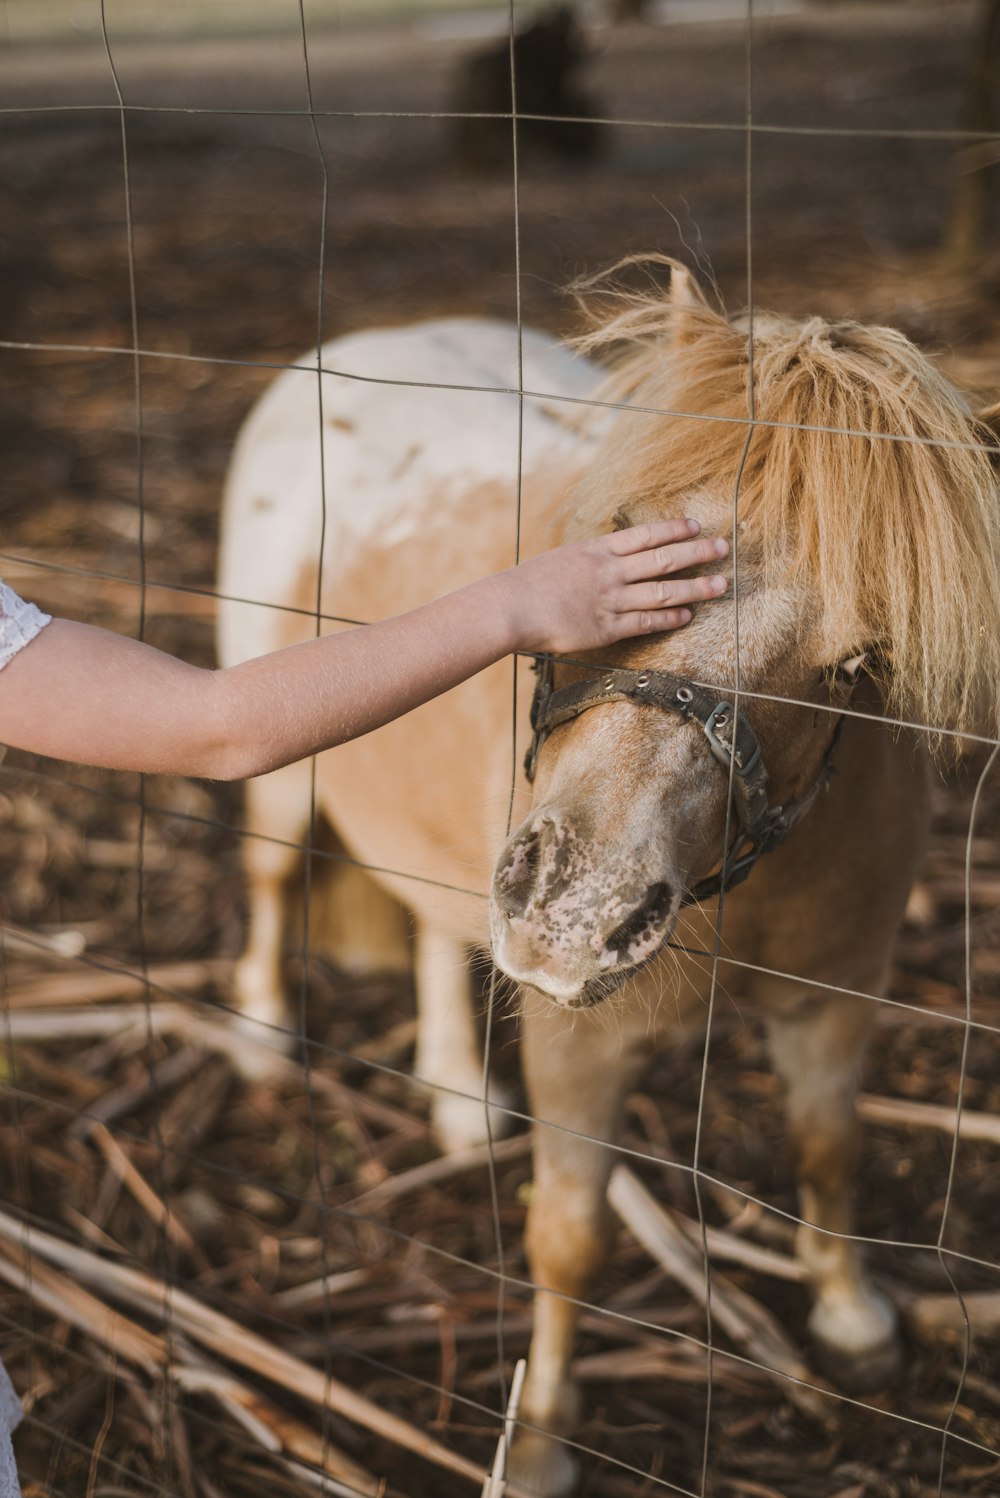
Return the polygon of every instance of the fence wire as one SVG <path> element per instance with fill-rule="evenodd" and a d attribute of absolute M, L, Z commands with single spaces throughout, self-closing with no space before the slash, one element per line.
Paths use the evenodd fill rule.
<path fill-rule="evenodd" d="M 298 1191 L 286 1184 L 269 1182 L 269 1189 L 296 1208 L 316 1212 L 320 1226 L 322 1274 L 320 1332 L 310 1332 L 258 1305 L 253 1308 L 255 1323 L 268 1326 L 271 1332 L 309 1345 L 311 1358 L 322 1366 L 325 1386 L 321 1418 L 321 1448 L 312 1470 L 319 1477 L 326 1473 L 335 1433 L 330 1392 L 334 1378 L 334 1357 L 356 1363 L 393 1380 L 402 1380 L 485 1419 L 487 1425 L 502 1429 L 507 1404 L 508 1338 L 506 1332 L 513 1298 L 519 1311 L 537 1286 L 509 1268 L 505 1249 L 503 1213 L 497 1172 L 503 1158 L 494 1138 L 494 1119 L 500 1117 L 561 1133 L 575 1140 L 598 1144 L 616 1156 L 690 1181 L 697 1210 L 697 1230 L 704 1262 L 706 1328 L 705 1337 L 610 1304 L 596 1304 L 547 1291 L 605 1322 L 690 1348 L 705 1356 L 706 1381 L 699 1484 L 691 1488 L 668 1481 L 662 1474 L 622 1460 L 611 1453 L 561 1435 L 556 1437 L 565 1447 L 599 1465 L 641 1480 L 648 1488 L 683 1494 L 685 1498 L 706 1498 L 712 1481 L 714 1372 L 720 1361 L 812 1390 L 834 1404 L 874 1412 L 890 1424 L 929 1433 L 940 1439 L 938 1494 L 944 1494 L 949 1450 L 954 1446 L 995 1459 L 998 1448 L 954 1429 L 970 1365 L 970 1322 L 954 1272 L 961 1265 L 1000 1272 L 1000 1263 L 956 1249 L 945 1242 L 953 1206 L 970 1040 L 974 1034 L 997 1035 L 1000 1027 L 975 1017 L 973 1010 L 972 930 L 972 848 L 982 792 L 1000 751 L 1000 740 L 988 735 L 958 734 L 944 726 L 920 724 L 850 708 L 833 708 L 755 690 L 743 682 L 739 634 L 739 604 L 735 583 L 740 571 L 737 522 L 743 470 L 755 429 L 773 427 L 823 432 L 832 438 L 853 437 L 944 447 L 981 446 L 835 427 L 821 428 L 760 420 L 756 412 L 754 379 L 753 158 L 755 140 L 768 135 L 972 143 L 997 141 L 996 133 L 970 130 L 931 130 L 789 126 L 761 123 L 753 117 L 753 0 L 747 0 L 744 33 L 745 110 L 742 123 L 565 115 L 543 116 L 518 110 L 514 0 L 508 0 L 508 35 L 512 108 L 510 112 L 347 110 L 316 107 L 313 96 L 309 35 L 304 0 L 298 0 L 305 109 L 215 109 L 141 104 L 124 98 L 101 1 L 102 34 L 117 103 L 102 105 L 8 105 L 0 109 L 5 116 L 68 112 L 116 114 L 120 125 L 131 338 L 129 346 L 66 342 L 0 340 L 0 347 L 13 353 L 123 356 L 131 360 L 134 386 L 135 486 L 138 519 L 138 577 L 33 558 L 16 550 L 0 552 L 3 562 L 137 589 L 137 636 L 146 636 L 148 597 L 154 591 L 245 603 L 314 620 L 316 636 L 327 623 L 357 625 L 366 622 L 324 612 L 322 568 L 318 568 L 314 608 L 308 610 L 251 599 L 236 600 L 217 591 L 150 576 L 147 557 L 143 365 L 146 360 L 167 360 L 272 370 L 299 369 L 315 373 L 320 451 L 321 515 L 316 554 L 323 557 L 328 523 L 323 380 L 329 378 L 407 387 L 469 392 L 517 398 L 517 481 L 511 534 L 515 561 L 521 548 L 524 402 L 539 399 L 577 406 L 658 416 L 679 415 L 710 422 L 729 421 L 747 429 L 743 452 L 732 495 L 733 551 L 736 644 L 734 681 L 703 684 L 731 694 L 738 709 L 745 702 L 761 701 L 865 719 L 897 729 L 932 730 L 941 735 L 992 749 L 979 775 L 971 805 L 965 853 L 965 971 L 964 1004 L 961 1012 L 936 1011 L 901 1000 L 864 992 L 736 959 L 724 950 L 725 895 L 719 898 L 714 944 L 703 951 L 671 942 L 677 951 L 706 960 L 710 970 L 705 1039 L 700 1062 L 694 1151 L 690 1163 L 620 1142 L 611 1143 L 490 1099 L 495 1056 L 497 1009 L 506 996 L 494 969 L 487 984 L 482 1093 L 487 1144 L 480 1160 L 487 1172 L 495 1265 L 455 1253 L 421 1234 L 410 1233 L 373 1214 L 331 1201 L 321 1144 L 323 1112 L 337 1104 L 317 1067 L 317 1061 L 345 1063 L 381 1077 L 463 1097 L 468 1094 L 417 1078 L 401 1068 L 306 1035 L 312 945 L 309 914 L 312 871 L 320 861 L 354 866 L 374 874 L 390 875 L 484 901 L 487 892 L 431 879 L 413 870 L 383 868 L 316 845 L 317 803 L 315 759 L 312 765 L 308 833 L 304 841 L 263 838 L 302 853 L 306 873 L 300 948 L 301 975 L 297 985 L 297 1028 L 286 1033 L 298 1046 L 314 1189 Z M 807 983 L 828 994 L 864 999 L 954 1027 L 961 1038 L 957 1094 L 944 1200 L 937 1231 L 932 1241 L 817 1230 L 830 1237 L 924 1254 L 937 1260 L 962 1308 L 965 1331 L 953 1400 L 943 1422 L 928 1421 L 797 1378 L 717 1341 L 713 1302 L 713 1253 L 703 1188 L 718 1188 L 796 1228 L 805 1225 L 802 1217 L 713 1174 L 703 1159 L 712 1045 L 721 1025 L 716 1010 L 721 988 L 722 969 Z M 524 379 L 519 125 L 538 121 L 735 134 L 743 139 L 745 155 L 744 187 L 745 205 L 748 384 L 747 415 L 733 419 L 527 389 Z M 330 173 L 319 121 L 340 118 L 438 120 L 467 118 L 509 120 L 512 146 L 513 265 L 518 378 L 515 386 L 469 385 L 395 379 L 376 380 L 324 365 L 325 311 L 328 279 L 327 232 L 331 208 Z M 321 179 L 319 238 L 316 272 L 315 362 L 305 364 L 233 359 L 144 348 L 140 326 L 128 128 L 132 118 L 149 114 L 299 118 L 309 122 Z M 329 1251 L 328 1226 L 335 1224 L 408 1246 L 443 1272 L 464 1271 L 489 1284 L 495 1296 L 496 1376 L 498 1400 L 491 1403 L 418 1375 L 368 1351 L 335 1331 L 336 1311 L 330 1288 L 334 1267 Z M 154 817 L 213 828 L 240 839 L 263 836 L 216 818 L 160 807 L 149 801 L 144 776 L 134 796 L 30 766 L 0 766 L 0 785 L 22 781 L 79 791 L 137 807 L 135 932 L 137 957 L 133 966 L 107 961 L 84 952 L 63 958 L 65 967 L 135 979 L 139 997 L 135 1011 L 144 1022 L 149 1093 L 153 1106 L 153 1168 L 164 1213 L 159 1225 L 157 1256 L 162 1292 L 161 1320 L 167 1367 L 159 1383 L 162 1430 L 176 1433 L 178 1397 L 171 1374 L 183 1336 L 177 1329 L 173 1293 L 182 1287 L 171 1228 L 180 1221 L 171 1210 L 173 1162 L 197 1162 L 204 1171 L 252 1187 L 258 1178 L 235 1165 L 191 1154 L 166 1139 L 161 1128 L 162 1098 L 156 1059 L 158 1042 L 173 1021 L 161 1000 L 180 1002 L 204 1025 L 223 1024 L 237 1012 L 217 998 L 207 999 L 158 980 L 147 952 L 147 828 Z M 89 1356 L 38 1326 L 29 1285 L 33 1262 L 48 1263 L 42 1241 L 51 1224 L 31 1207 L 23 1163 L 31 1149 L 31 1109 L 35 1104 L 65 1115 L 75 1128 L 102 1127 L 117 1141 L 140 1147 L 149 1141 L 98 1109 L 71 1106 L 23 1083 L 17 1065 L 18 1046 L 32 1036 L 32 1011 L 11 1003 L 6 952 L 11 941 L 35 945 L 52 960 L 51 943 L 41 934 L 18 931 L 10 924 L 0 927 L 0 977 L 3 986 L 4 1024 L 10 1078 L 7 1088 L 13 1130 L 18 1140 L 14 1223 L 25 1259 L 27 1336 L 34 1343 L 84 1366 L 95 1367 Z M 99 1450 L 88 1448 L 65 1430 L 31 1412 L 25 1422 L 91 1461 L 87 1493 L 92 1494 L 99 1464 L 111 1474 L 154 1495 L 180 1492 L 177 1456 L 170 1441 L 166 1447 L 162 1482 L 145 1478 Z M 509 834 L 520 768 L 517 699 L 519 662 L 512 662 L 511 757 L 506 823 Z M 240 1297 L 214 1284 L 204 1298 L 237 1321 L 246 1308 Z M 249 1438 L 234 1428 L 225 1437 L 236 1449 L 256 1450 Z M 732 799 L 729 795 L 723 844 L 723 868 L 730 846 Z M 13 1333 L 23 1331 L 20 1321 L 0 1311 L 0 1323 Z M 204 1414 L 185 1405 L 183 1417 L 205 1425 L 210 1423 Z M 118 1374 L 109 1361 L 101 1367 L 111 1381 Z M 71 1017 L 65 1018 L 61 1036 L 72 1033 Z M 349 1484 L 331 1485 L 329 1491 L 350 1491 Z M 731 792 L 735 765 L 731 760 L 728 772 Z M 133 1257 L 126 1250 L 120 1260 L 127 1265 Z M 750 1484 L 744 1492 L 765 1491 Z M 177 1021 L 177 1034 L 184 1034 L 183 1024 Z"/>

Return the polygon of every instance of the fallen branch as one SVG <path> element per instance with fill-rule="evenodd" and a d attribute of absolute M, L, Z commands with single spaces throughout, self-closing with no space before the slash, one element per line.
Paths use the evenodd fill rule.
<path fill-rule="evenodd" d="M 934 1340 L 941 1336 L 960 1336 L 964 1334 L 965 1320 L 962 1304 L 954 1293 L 918 1294 L 904 1304 L 906 1319 L 914 1332 L 926 1340 Z M 991 1338 L 1000 1337 L 1000 1292 L 988 1291 L 963 1291 L 963 1299 L 973 1336 Z"/>
<path fill-rule="evenodd" d="M 69 1139 L 85 1138 L 100 1124 L 106 1124 L 134 1110 L 149 1098 L 161 1099 L 165 1092 L 184 1081 L 203 1064 L 205 1052 L 195 1047 L 185 1047 L 164 1057 L 152 1067 L 143 1069 L 141 1076 L 135 1081 L 113 1088 L 87 1105 L 86 1115 L 77 1119 L 66 1131 Z"/>
<path fill-rule="evenodd" d="M 66 928 L 55 933 L 45 934 L 5 922 L 0 924 L 0 948 L 23 955 L 37 957 L 50 955 L 63 959 L 70 959 L 80 956 L 86 947 L 86 939 L 82 933 L 72 928 Z"/>
<path fill-rule="evenodd" d="M 573 1376 L 583 1381 L 600 1383 L 645 1380 L 661 1380 L 683 1384 L 705 1385 L 708 1381 L 709 1371 L 705 1357 L 691 1358 L 678 1356 L 661 1346 L 643 1345 L 636 1348 L 619 1348 L 574 1359 L 572 1367 Z M 762 1383 L 771 1380 L 754 1368 L 725 1359 L 711 1370 L 712 1385 L 722 1384 L 741 1394 L 759 1396 Z"/>
<path fill-rule="evenodd" d="M 370 1275 L 366 1269 L 332 1273 L 271 1295 L 272 1304 L 284 1310 L 307 1311 L 320 1307 L 330 1298 L 367 1283 Z"/>
<path fill-rule="evenodd" d="M 277 1083 L 286 1082 L 301 1085 L 304 1071 L 298 1062 L 270 1046 L 253 1040 L 234 1019 L 205 1017 L 179 1003 L 165 1002 L 148 1004 L 119 1004 L 105 1008 L 12 1008 L 2 1021 L 3 1031 L 17 1042 L 55 1042 L 117 1035 L 134 1030 L 139 1034 L 172 1035 L 210 1051 L 227 1056 L 237 1071 L 248 1049 L 266 1058 L 270 1077 Z M 429 1132 L 426 1122 L 377 1097 L 351 1087 L 313 1067 L 310 1073 L 312 1091 L 327 1097 L 339 1107 L 365 1114 L 371 1121 L 390 1131 L 401 1130 L 416 1134 Z"/>
<path fill-rule="evenodd" d="M 858 1099 L 858 1114 L 864 1121 L 933 1128 L 954 1136 L 958 1126 L 959 1138 L 1000 1144 L 1000 1116 L 963 1108 L 959 1125 L 957 1110 L 946 1106 L 916 1102 L 863 1093 Z"/>
<path fill-rule="evenodd" d="M 40 1306 L 83 1332 L 110 1353 L 112 1369 L 131 1363 L 153 1376 L 167 1372 L 180 1389 L 201 1394 L 212 1393 L 235 1420 L 266 1452 L 308 1462 L 322 1474 L 351 1484 L 352 1490 L 374 1498 L 382 1491 L 378 1480 L 333 1444 L 268 1402 L 263 1396 L 231 1375 L 204 1367 L 192 1351 L 175 1341 L 168 1351 L 167 1342 L 125 1317 L 50 1265 L 42 1264 L 23 1245 L 9 1240 L 0 1245 L 0 1276 L 26 1293 Z"/>
<path fill-rule="evenodd" d="M 350 1484 L 350 1490 L 377 1498 L 383 1487 L 377 1478 L 318 1433 L 227 1372 L 191 1363 L 172 1369 L 174 1381 L 183 1390 L 215 1398 L 240 1426 L 268 1452 L 296 1459 L 296 1474 L 313 1478 L 331 1478 Z M 298 1462 L 307 1463 L 312 1470 L 304 1474 Z"/>
<path fill-rule="evenodd" d="M 369 1211 L 411 1193 L 445 1181 L 458 1174 L 487 1165 L 491 1157 L 499 1164 L 519 1158 L 530 1151 L 531 1135 L 524 1133 L 510 1138 L 468 1148 L 449 1155 L 441 1156 L 393 1176 L 343 1205 L 353 1211 Z"/>
<path fill-rule="evenodd" d="M 456 1454 L 402 1418 L 384 1410 L 354 1390 L 199 1301 L 183 1290 L 173 1289 L 146 1272 L 105 1260 L 86 1250 L 35 1229 L 0 1211 L 0 1238 L 17 1245 L 28 1242 L 31 1253 L 70 1270 L 83 1281 L 147 1315 L 163 1319 L 168 1302 L 171 1327 L 211 1350 L 213 1355 L 249 1369 L 301 1399 L 331 1411 L 434 1464 L 481 1485 L 487 1475 L 482 1466 Z"/>
<path fill-rule="evenodd" d="M 13 1041 L 56 1041 L 89 1039 L 116 1034 L 130 1029 L 148 1026 L 153 1034 L 198 1030 L 198 1022 L 177 1004 L 124 1004 L 109 1008 L 83 1008 L 21 1009 L 13 1007 L 4 1018 L 3 1027 Z"/>
<path fill-rule="evenodd" d="M 481 1498 L 505 1498 L 507 1491 L 506 1477 L 509 1451 L 516 1425 L 527 1367 L 526 1361 L 522 1358 L 516 1364 L 511 1385 L 503 1429 L 498 1441 L 492 1469 L 484 1481 Z"/>
<path fill-rule="evenodd" d="M 0 1247 L 0 1277 L 28 1296 L 47 1311 L 83 1332 L 108 1350 L 114 1357 L 133 1364 L 152 1374 L 162 1370 L 166 1362 L 166 1350 L 163 1341 L 48 1265 L 39 1263 L 32 1250 L 25 1247 L 25 1241 L 34 1238 L 14 1219 L 8 1219 L 14 1231 L 3 1230 L 4 1243 Z"/>
<path fill-rule="evenodd" d="M 141 998 L 147 983 L 154 990 L 192 993 L 211 983 L 224 980 L 231 973 L 232 963 L 228 960 L 221 960 L 150 964 L 147 974 L 109 968 L 38 975 L 27 981 L 10 983 L 7 1002 L 12 1009 L 104 1003 L 120 998 Z"/>
<path fill-rule="evenodd" d="M 160 1198 L 137 1169 L 118 1142 L 102 1123 L 95 1123 L 90 1135 L 111 1169 L 141 1208 L 157 1226 L 161 1228 L 172 1243 L 202 1269 L 207 1269 L 208 1265 L 202 1250 L 175 1214 Z"/>
<path fill-rule="evenodd" d="M 707 1226 L 705 1232 L 710 1258 L 737 1264 L 763 1274 L 797 1283 L 805 1282 L 808 1276 L 803 1265 L 791 1256 L 741 1238 L 730 1232 Z M 674 1211 L 672 1218 L 696 1247 L 701 1248 L 702 1230 L 696 1221 Z"/>
<path fill-rule="evenodd" d="M 718 1273 L 711 1274 L 711 1312 L 713 1320 L 738 1347 L 762 1369 L 782 1381 L 789 1399 L 804 1412 L 827 1425 L 831 1419 L 827 1400 L 819 1389 L 807 1386 L 818 1381 L 778 1323 L 759 1303 Z M 637 1240 L 703 1306 L 708 1298 L 704 1259 L 629 1169 L 619 1164 L 612 1170 L 607 1199 Z"/>

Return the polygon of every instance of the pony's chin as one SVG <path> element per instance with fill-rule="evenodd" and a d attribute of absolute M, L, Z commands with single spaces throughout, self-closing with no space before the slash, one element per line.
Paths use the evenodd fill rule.
<path fill-rule="evenodd" d="M 576 1012 L 595 1008 L 611 997 L 630 979 L 641 973 L 657 959 L 670 938 L 671 933 L 667 933 L 658 947 L 638 963 L 620 965 L 609 969 L 586 981 L 575 995 L 565 997 L 553 995 L 537 985 L 523 980 L 519 980 L 524 989 L 544 1000 L 555 1009 Z"/>
<path fill-rule="evenodd" d="M 623 926 L 614 941 L 607 940 L 599 964 L 588 963 L 592 968 L 591 976 L 581 979 L 570 973 L 547 972 L 542 965 L 518 959 L 535 957 L 531 942 L 518 948 L 518 941 L 511 942 L 509 926 L 497 906 L 491 906 L 492 950 L 495 964 L 509 979 L 556 1010 L 576 1012 L 595 1008 L 617 992 L 628 980 L 640 974 L 658 959 L 674 933 L 682 903 L 680 895 L 673 895 L 669 906 L 654 923 L 648 919 L 644 929 L 630 931 Z"/>
<path fill-rule="evenodd" d="M 617 966 L 588 981 L 582 989 L 580 1002 L 574 1007 L 583 1008 L 593 1008 L 612 996 L 624 985 L 626 981 L 639 975 L 656 961 L 669 939 L 669 932 L 658 947 L 637 963 Z"/>

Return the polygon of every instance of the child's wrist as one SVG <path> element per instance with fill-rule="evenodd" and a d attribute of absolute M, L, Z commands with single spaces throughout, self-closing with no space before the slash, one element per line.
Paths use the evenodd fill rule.
<path fill-rule="evenodd" d="M 485 580 L 489 586 L 488 597 L 483 600 L 483 607 L 489 611 L 496 632 L 497 654 L 501 656 L 529 649 L 535 642 L 532 637 L 528 605 L 530 590 L 526 588 L 523 573 L 519 567 L 512 567 Z"/>

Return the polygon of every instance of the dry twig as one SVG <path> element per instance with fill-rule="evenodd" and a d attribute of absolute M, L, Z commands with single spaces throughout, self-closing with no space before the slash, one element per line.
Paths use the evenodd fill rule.
<path fill-rule="evenodd" d="M 157 1226 L 161 1227 L 170 1241 L 202 1268 L 209 1267 L 199 1246 L 173 1211 L 157 1195 L 129 1158 L 122 1147 L 102 1123 L 95 1123 L 91 1131 L 91 1136 L 110 1167 L 140 1207 Z"/>
<path fill-rule="evenodd" d="M 858 1100 L 858 1113 L 865 1121 L 936 1129 L 953 1136 L 958 1128 L 959 1138 L 1000 1144 L 1000 1117 L 968 1109 L 962 1109 L 960 1123 L 955 1109 L 944 1106 L 862 1093 Z"/>
<path fill-rule="evenodd" d="M 826 1424 L 830 1420 L 827 1399 L 815 1388 L 806 1386 L 819 1382 L 772 1315 L 751 1297 L 720 1275 L 711 1275 L 711 1306 L 713 1319 L 742 1351 L 768 1372 L 781 1379 L 790 1400 L 805 1413 Z M 639 1242 L 703 1305 L 707 1299 L 705 1267 L 701 1256 L 628 1168 L 619 1164 L 612 1170 L 607 1199 Z"/>
<path fill-rule="evenodd" d="M 0 1211 L 0 1238 L 18 1245 L 27 1238 L 33 1254 L 72 1270 L 81 1279 L 146 1314 L 161 1318 L 169 1299 L 171 1326 L 226 1360 L 247 1368 L 320 1408 L 327 1408 L 432 1463 L 481 1484 L 486 1474 L 481 1466 L 458 1455 L 406 1421 L 380 1407 L 342 1383 L 254 1333 L 218 1311 L 202 1304 L 186 1291 L 172 1289 L 148 1273 L 98 1258 L 95 1254 L 35 1229 L 29 1231 L 16 1219 Z"/>

